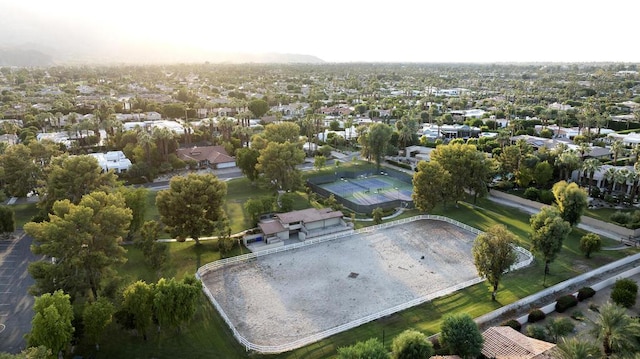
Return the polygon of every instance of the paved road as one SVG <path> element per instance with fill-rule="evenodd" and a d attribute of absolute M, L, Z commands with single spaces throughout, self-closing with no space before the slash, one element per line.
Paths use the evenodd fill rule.
<path fill-rule="evenodd" d="M 33 314 L 34 297 L 28 294 L 28 289 L 34 282 L 27 270 L 28 264 L 42 258 L 31 253 L 30 248 L 33 239 L 19 230 L 17 238 L 10 240 L 0 240 L 0 352 L 18 353 L 26 347 L 26 341 L 23 336 L 30 331 Z"/>

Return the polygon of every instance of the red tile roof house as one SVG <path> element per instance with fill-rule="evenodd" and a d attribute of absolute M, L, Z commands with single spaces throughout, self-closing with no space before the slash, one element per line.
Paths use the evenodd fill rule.
<path fill-rule="evenodd" d="M 236 163 L 234 158 L 228 155 L 223 146 L 209 146 L 199 147 L 195 146 L 190 148 L 182 148 L 177 150 L 176 153 L 177 157 L 184 161 L 196 161 L 198 168 L 208 168 L 219 169 L 235 167 Z"/>

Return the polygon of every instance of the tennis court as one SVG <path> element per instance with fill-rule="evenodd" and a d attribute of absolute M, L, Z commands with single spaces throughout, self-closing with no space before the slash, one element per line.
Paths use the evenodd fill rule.
<path fill-rule="evenodd" d="M 411 183 L 406 182 L 388 175 L 371 175 L 363 174 L 352 178 L 342 177 L 336 178 L 336 181 L 318 185 L 322 188 L 334 194 L 357 204 L 368 205 L 384 203 L 394 201 L 404 201 L 408 202 L 412 201 L 413 188 Z"/>

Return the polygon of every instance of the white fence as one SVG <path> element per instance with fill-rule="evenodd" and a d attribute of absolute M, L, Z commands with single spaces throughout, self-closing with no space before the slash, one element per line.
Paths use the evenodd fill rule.
<path fill-rule="evenodd" d="M 591 278 L 602 274 L 614 269 L 640 260 L 640 253 L 639 253 L 608 264 L 591 271 L 557 284 L 544 290 L 502 307 L 488 314 L 476 318 L 476 323 L 484 323 L 495 319 L 512 311 L 516 311 L 522 308 L 527 307 L 531 304 L 547 296 L 555 294 L 559 294 L 568 287 L 582 283 Z M 526 316 L 517 319 L 522 323 L 526 322 Z M 602 282 L 612 284 L 611 278 Z M 604 287 L 600 286 L 599 288 L 593 287 L 596 291 Z M 555 300 L 554 302 L 548 305 L 555 304 Z M 613 278 L 618 278 L 618 275 Z"/>
<path fill-rule="evenodd" d="M 356 320 L 286 344 L 270 346 L 258 345 L 250 342 L 239 333 L 222 308 L 205 285 L 202 286 L 204 292 L 232 331 L 235 338 L 245 347 L 247 351 L 251 350 L 263 353 L 279 353 L 293 350 L 318 341 L 333 335 L 381 318 L 430 301 L 437 298 L 450 294 L 462 289 L 482 282 L 485 278 L 476 278 L 410 301 L 361 318 Z M 199 280 L 208 272 L 225 266 L 247 261 L 263 256 L 304 247 L 315 244 L 334 240 L 357 234 L 369 233 L 374 231 L 420 220 L 434 220 L 443 221 L 459 227 L 475 234 L 481 234 L 480 230 L 446 217 L 434 215 L 419 215 L 382 224 L 315 238 L 303 242 L 224 259 L 209 263 L 204 265 L 197 270 L 196 276 Z M 533 254 L 521 247 L 514 248 L 528 258 L 514 265 L 510 270 L 518 269 L 530 265 L 533 260 Z"/>

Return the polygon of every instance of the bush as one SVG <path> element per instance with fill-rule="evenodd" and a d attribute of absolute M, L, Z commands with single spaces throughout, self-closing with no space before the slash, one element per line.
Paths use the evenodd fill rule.
<path fill-rule="evenodd" d="M 637 297 L 638 286 L 636 282 L 630 279 L 625 278 L 617 280 L 614 285 L 611 294 L 611 298 L 614 303 L 622 306 L 626 308 L 630 308 L 635 304 Z"/>
<path fill-rule="evenodd" d="M 539 194 L 540 200 L 539 198 L 540 202 L 541 202 L 548 205 L 552 204 L 555 200 L 555 197 L 552 191 L 546 190 L 541 190 Z"/>
<path fill-rule="evenodd" d="M 544 327 L 543 327 L 539 325 L 528 325 L 526 331 L 526 335 L 532 338 L 545 341 L 547 340 L 547 333 Z"/>
<path fill-rule="evenodd" d="M 628 213 L 620 211 L 616 211 L 610 216 L 610 220 L 612 221 L 623 225 L 629 223 L 631 219 L 631 217 Z"/>
<path fill-rule="evenodd" d="M 578 321 L 583 321 L 585 318 L 583 313 L 579 310 L 574 310 L 571 314 L 571 318 Z"/>
<path fill-rule="evenodd" d="M 539 197 L 539 190 L 533 187 L 528 187 L 524 192 L 524 196 L 525 198 L 533 201 L 537 201 Z"/>
<path fill-rule="evenodd" d="M 563 313 L 567 309 L 569 308 L 577 305 L 578 301 L 573 295 L 566 295 L 557 299 L 556 305 L 555 307 L 555 311 L 559 313 Z"/>
<path fill-rule="evenodd" d="M 512 189 L 514 185 L 513 184 L 512 182 L 505 180 L 499 180 L 494 186 L 496 189 L 505 191 L 508 190 Z"/>
<path fill-rule="evenodd" d="M 529 322 L 527 323 L 534 323 L 541 320 L 545 319 L 546 315 L 543 311 L 537 308 L 536 309 L 532 309 L 529 313 L 527 321 Z"/>
<path fill-rule="evenodd" d="M 577 299 L 579 302 L 592 297 L 595 295 L 596 291 L 590 287 L 584 287 L 578 290 Z"/>
<path fill-rule="evenodd" d="M 517 331 L 520 332 L 522 327 L 518 320 L 512 319 L 511 319 L 506 321 L 501 324 L 503 326 L 508 326 Z"/>

